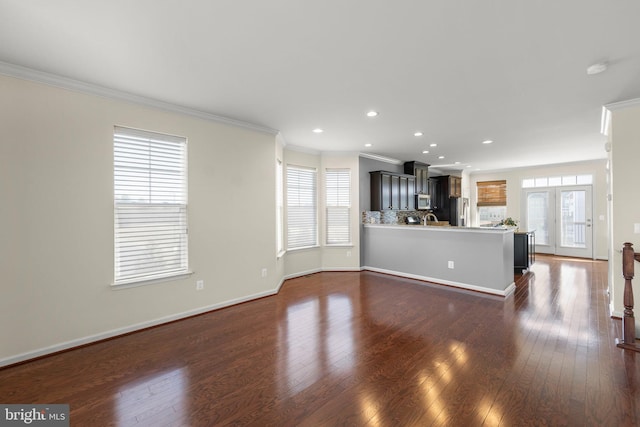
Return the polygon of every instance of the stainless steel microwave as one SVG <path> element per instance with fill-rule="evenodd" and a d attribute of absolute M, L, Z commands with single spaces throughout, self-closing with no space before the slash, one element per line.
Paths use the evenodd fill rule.
<path fill-rule="evenodd" d="M 416 197 L 416 208 L 419 210 L 428 210 L 432 208 L 431 205 L 431 199 L 430 195 L 426 194 L 417 194 Z"/>

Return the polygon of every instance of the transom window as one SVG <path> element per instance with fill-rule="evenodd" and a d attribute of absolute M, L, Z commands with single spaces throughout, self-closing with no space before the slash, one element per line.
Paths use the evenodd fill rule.
<path fill-rule="evenodd" d="M 554 176 L 546 177 L 528 178 L 522 179 L 522 188 L 552 187 L 575 185 L 589 185 L 593 183 L 593 176 L 589 174 L 584 174 L 582 175 L 576 175 Z"/>

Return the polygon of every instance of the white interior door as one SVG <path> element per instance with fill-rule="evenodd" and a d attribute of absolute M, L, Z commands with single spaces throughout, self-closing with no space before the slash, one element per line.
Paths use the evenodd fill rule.
<path fill-rule="evenodd" d="M 593 258 L 592 238 L 593 240 L 591 186 L 564 186 L 562 187 L 552 187 L 523 189 L 523 207 L 524 217 L 523 225 L 528 230 L 535 230 L 536 244 L 536 252 L 588 258 Z"/>

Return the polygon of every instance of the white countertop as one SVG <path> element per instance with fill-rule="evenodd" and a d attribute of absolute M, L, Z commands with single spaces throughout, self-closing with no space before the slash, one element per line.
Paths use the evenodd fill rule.
<path fill-rule="evenodd" d="M 513 233 L 515 229 L 498 228 L 476 227 L 445 226 L 417 225 L 395 224 L 369 224 L 365 223 L 363 227 L 368 228 L 398 229 L 413 229 L 421 231 L 432 231 L 453 232 L 476 233 L 483 233 L 500 234 Z"/>

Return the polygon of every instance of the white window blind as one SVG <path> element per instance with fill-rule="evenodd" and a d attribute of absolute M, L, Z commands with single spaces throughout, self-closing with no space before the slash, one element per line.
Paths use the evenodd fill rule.
<path fill-rule="evenodd" d="M 186 139 L 179 137 L 119 127 L 115 127 L 114 134 L 115 276 L 114 284 L 129 284 L 188 273 L 187 205 Z"/>
<path fill-rule="evenodd" d="M 349 169 L 326 169 L 325 174 L 326 206 L 326 244 L 351 244 L 350 223 L 350 214 L 351 204 L 350 200 L 351 186 L 351 174 Z"/>
<path fill-rule="evenodd" d="M 316 177 L 317 173 L 315 169 L 289 165 L 287 165 L 287 249 L 293 249 L 313 246 L 317 246 L 317 234 Z"/>

